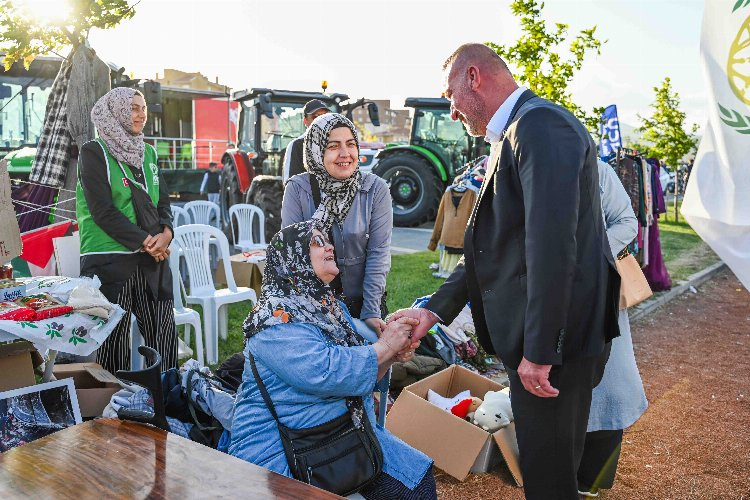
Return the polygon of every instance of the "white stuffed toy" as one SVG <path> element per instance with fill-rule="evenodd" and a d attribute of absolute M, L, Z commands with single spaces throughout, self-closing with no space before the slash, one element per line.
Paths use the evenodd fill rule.
<path fill-rule="evenodd" d="M 511 406 L 510 395 L 510 390 L 507 388 L 500 391 L 488 391 L 485 396 L 483 402 L 476 411 L 473 418 L 473 423 L 478 426 L 489 432 L 494 432 L 510 424 L 514 420 Z"/>

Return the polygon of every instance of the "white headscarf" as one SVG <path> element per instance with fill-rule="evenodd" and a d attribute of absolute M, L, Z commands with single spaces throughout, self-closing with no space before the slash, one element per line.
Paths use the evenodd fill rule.
<path fill-rule="evenodd" d="M 134 89 L 119 87 L 111 90 L 97 101 L 91 112 L 91 119 L 96 127 L 98 134 L 105 142 L 110 153 L 118 160 L 138 168 L 143 168 L 145 146 L 143 133 L 133 134 L 132 129 L 132 115 L 131 106 L 133 97 L 137 94 L 143 96 L 140 92 Z"/>
<path fill-rule="evenodd" d="M 339 126 L 344 125 L 350 129 L 357 145 L 357 162 L 359 155 L 359 143 L 356 129 L 351 121 L 342 115 L 335 113 L 327 113 L 316 118 L 306 131 L 304 138 L 304 162 L 308 172 L 316 177 L 321 191 L 321 203 L 312 217 L 322 222 L 326 232 L 330 231 L 334 221 L 344 222 L 353 202 L 354 198 L 359 190 L 361 181 L 361 173 L 358 165 L 353 173 L 348 179 L 340 180 L 333 177 L 326 171 L 323 158 L 331 131 Z"/>

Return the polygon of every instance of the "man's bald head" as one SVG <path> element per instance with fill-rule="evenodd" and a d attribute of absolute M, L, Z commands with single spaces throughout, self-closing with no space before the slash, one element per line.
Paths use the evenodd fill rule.
<path fill-rule="evenodd" d="M 511 75 L 507 65 L 494 50 L 483 44 L 479 43 L 468 43 L 462 45 L 451 54 L 446 60 L 443 65 L 443 71 L 459 70 L 463 71 L 469 66 L 477 66 L 482 70 L 491 73 L 502 73 Z"/>
<path fill-rule="evenodd" d="M 498 108 L 518 86 L 504 61 L 491 48 L 479 43 L 469 43 L 461 46 L 448 57 L 443 65 L 445 80 L 444 96 L 451 101 L 451 115 L 453 119 L 462 121 L 470 135 L 481 136 L 486 134 L 486 126 Z"/>

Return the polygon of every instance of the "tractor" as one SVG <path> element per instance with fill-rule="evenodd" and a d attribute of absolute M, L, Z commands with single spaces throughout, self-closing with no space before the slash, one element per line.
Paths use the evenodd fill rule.
<path fill-rule="evenodd" d="M 262 209 L 265 215 L 265 233 L 267 240 L 281 228 L 281 205 L 283 194 L 281 171 L 286 147 L 290 142 L 304 133 L 303 108 L 306 102 L 312 99 L 319 99 L 326 103 L 331 110 L 345 114 L 350 118 L 354 109 L 366 105 L 370 120 L 375 126 L 379 125 L 378 107 L 375 103 L 364 99 L 352 100 L 346 94 L 274 90 L 263 88 L 254 88 L 233 93 L 233 99 L 240 103 L 240 111 L 238 133 L 238 144 L 224 153 L 222 157 L 223 170 L 221 183 L 220 204 L 223 222 L 229 227 L 229 206 L 243 202 L 253 204 Z M 369 162 L 374 158 L 375 152 L 363 150 L 361 162 Z"/>
<path fill-rule="evenodd" d="M 488 146 L 484 139 L 469 136 L 461 122 L 452 120 L 449 101 L 445 98 L 406 98 L 405 106 L 414 109 L 409 145 L 389 145 L 378 153 L 373 171 L 389 184 L 393 203 L 394 224 L 398 226 L 417 226 L 434 219 L 443 193 L 463 166 L 472 160 L 487 153 Z"/>

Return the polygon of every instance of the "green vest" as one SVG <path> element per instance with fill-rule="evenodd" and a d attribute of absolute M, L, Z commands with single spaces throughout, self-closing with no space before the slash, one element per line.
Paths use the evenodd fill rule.
<path fill-rule="evenodd" d="M 150 144 L 146 144 L 144 155 L 143 170 L 146 187 L 142 186 L 134 179 L 131 171 L 112 156 L 103 140 L 100 138 L 95 141 L 102 147 L 107 165 L 107 175 L 112 195 L 112 200 L 115 207 L 128 218 L 131 223 L 137 224 L 129 183 L 142 187 L 147 191 L 155 205 L 159 203 L 159 176 L 156 151 Z M 78 168 L 79 180 L 76 187 L 76 209 L 80 240 L 81 255 L 94 254 L 121 253 L 135 253 L 114 239 L 95 223 L 88 207 L 80 181 L 80 162 Z"/>

